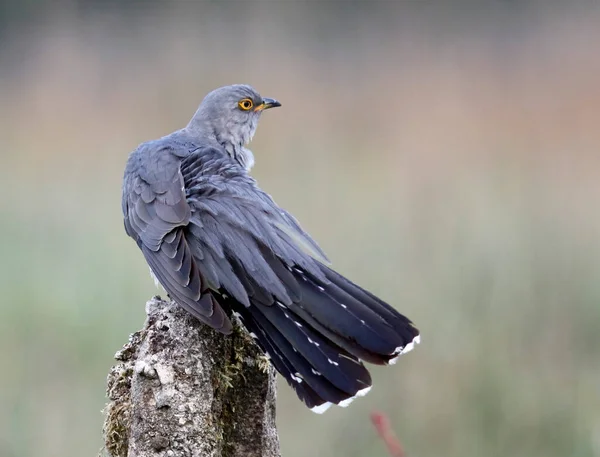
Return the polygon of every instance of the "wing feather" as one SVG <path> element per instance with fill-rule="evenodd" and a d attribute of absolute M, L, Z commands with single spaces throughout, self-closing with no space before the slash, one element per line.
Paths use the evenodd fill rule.
<path fill-rule="evenodd" d="M 154 274 L 172 298 L 200 320 L 225 333 L 231 332 L 231 322 L 213 296 L 213 292 L 208 288 L 189 243 L 190 233 L 187 228 L 191 215 L 191 210 L 186 199 L 183 176 L 180 171 L 180 159 L 167 148 L 146 144 L 130 156 L 123 192 L 126 230 L 137 242 Z"/>
<path fill-rule="evenodd" d="M 292 216 L 277 206 L 270 196 L 260 190 L 253 179 L 223 151 L 213 148 L 191 148 L 188 154 L 179 150 L 171 142 L 166 145 L 148 144 L 138 155 L 128 187 L 124 187 L 126 202 L 126 229 L 138 242 L 155 274 L 172 297 L 211 325 L 221 325 L 223 310 L 211 300 L 202 298 L 207 294 L 227 294 L 246 306 L 250 306 L 251 299 L 268 306 L 278 301 L 287 305 L 299 299 L 301 289 L 291 269 L 296 265 L 323 282 L 328 281 L 321 269 L 319 260 L 326 261 L 326 256 Z"/>
<path fill-rule="evenodd" d="M 212 261 L 199 267 L 208 271 L 204 274 L 243 304 L 248 304 L 250 297 L 270 306 L 277 300 L 287 304 L 298 298 L 299 290 L 296 279 L 288 270 L 295 265 L 299 265 L 305 270 L 327 282 L 315 258 L 325 256 L 316 244 L 285 211 L 278 207 L 270 197 L 258 188 L 255 181 L 223 152 L 209 148 L 204 148 L 192 153 L 181 162 L 181 173 L 184 178 L 187 200 L 191 210 L 190 223 L 187 228 L 189 235 L 188 239 L 194 252 L 210 253 Z M 310 248 L 315 252 L 315 256 L 306 255 Z M 226 262 L 217 269 L 215 264 Z"/>

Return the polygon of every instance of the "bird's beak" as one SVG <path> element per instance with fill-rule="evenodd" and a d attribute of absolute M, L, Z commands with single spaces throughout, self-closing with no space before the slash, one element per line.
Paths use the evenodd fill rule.
<path fill-rule="evenodd" d="M 256 112 L 262 111 L 266 109 L 277 107 L 281 107 L 281 103 L 274 99 L 268 98 L 263 98 L 261 104 L 257 106 L 254 110 Z"/>

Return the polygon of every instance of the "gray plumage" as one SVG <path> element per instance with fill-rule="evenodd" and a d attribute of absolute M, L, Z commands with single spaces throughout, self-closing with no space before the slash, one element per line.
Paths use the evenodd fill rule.
<path fill-rule="evenodd" d="M 155 276 L 172 298 L 201 321 L 226 334 L 231 331 L 230 313 L 239 314 L 245 326 L 257 336 L 259 344 L 309 407 L 320 408 L 329 402 L 341 404 L 370 386 L 370 378 L 360 359 L 378 363 L 388 363 L 419 337 L 411 322 L 388 305 L 327 267 L 325 254 L 293 217 L 274 202 L 248 173 L 254 162 L 253 154 L 246 146 L 252 138 L 263 110 L 280 105 L 276 100 L 261 97 L 250 85 L 235 85 L 217 89 L 207 95 L 186 127 L 160 139 L 141 144 L 130 156 L 125 169 L 122 205 L 126 233 L 137 242 Z"/>

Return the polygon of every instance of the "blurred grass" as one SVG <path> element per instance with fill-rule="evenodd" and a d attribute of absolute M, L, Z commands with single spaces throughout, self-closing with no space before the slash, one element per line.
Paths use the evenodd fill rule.
<path fill-rule="evenodd" d="M 442 27 L 427 14 L 399 16 L 402 27 L 376 11 L 340 30 L 335 13 L 311 22 L 307 7 L 271 8 L 264 2 L 242 15 L 225 15 L 205 6 L 204 15 L 186 7 L 144 14 L 129 22 L 111 11 L 82 16 L 72 12 L 50 15 L 35 27 L 16 32 L 6 46 L 0 70 L 0 176 L 5 194 L 0 201 L 0 284 L 3 295 L 0 305 L 0 403 L 0 456 L 91 456 L 100 448 L 104 383 L 114 352 L 142 325 L 145 300 L 156 292 L 140 253 L 123 232 L 120 210 L 120 180 L 127 153 L 139 143 L 185 125 L 205 92 L 219 85 L 245 81 L 283 102 L 283 109 L 265 115 L 252 147 L 258 160 L 254 174 L 279 203 L 294 213 L 325 249 L 339 270 L 393 303 L 421 327 L 424 343 L 392 369 L 373 368 L 376 389 L 347 409 L 337 409 L 320 418 L 305 410 L 286 386 L 280 388 L 278 416 L 284 456 L 372 456 L 385 454 L 368 422 L 368 412 L 379 408 L 389 413 L 411 456 L 600 456 L 600 285 L 600 218 L 595 206 L 599 193 L 600 52 L 597 9 L 533 15 L 500 26 L 488 17 L 473 27 Z"/>

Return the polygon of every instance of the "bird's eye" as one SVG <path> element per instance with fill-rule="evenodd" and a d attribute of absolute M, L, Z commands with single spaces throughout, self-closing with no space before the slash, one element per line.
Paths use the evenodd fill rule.
<path fill-rule="evenodd" d="M 238 105 L 242 110 L 246 111 L 250 110 L 253 106 L 253 103 L 251 99 L 250 99 L 247 98 L 240 101 L 239 101 Z"/>

